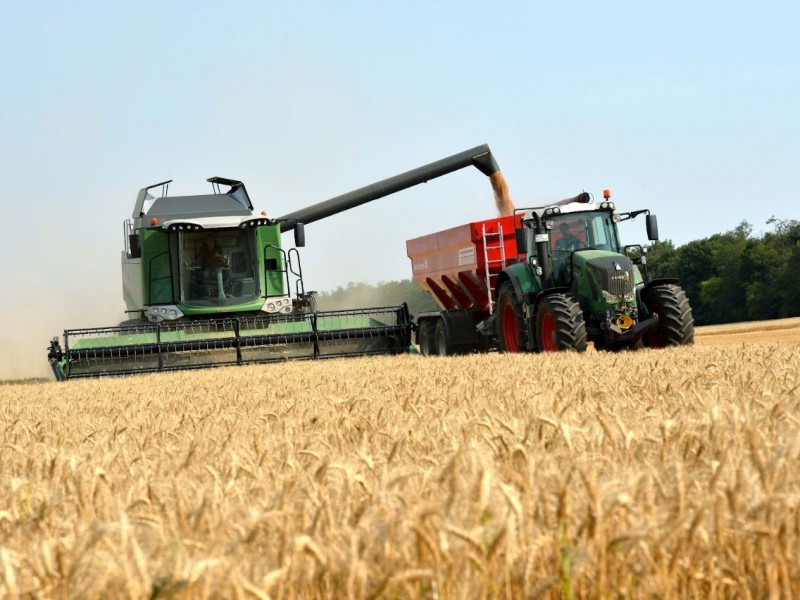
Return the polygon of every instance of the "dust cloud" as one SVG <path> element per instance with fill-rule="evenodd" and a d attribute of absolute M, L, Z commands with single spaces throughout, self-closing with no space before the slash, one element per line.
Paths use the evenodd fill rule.
<path fill-rule="evenodd" d="M 45 377 L 54 378 L 47 359 L 47 350 L 51 339 L 57 335 L 62 346 L 64 329 L 117 325 L 125 316 L 120 284 L 115 281 L 88 292 L 85 286 L 65 287 L 60 289 L 57 298 L 48 298 L 43 293 L 40 300 L 29 297 L 25 301 L 6 308 L 0 338 L 0 380 L 12 380 Z"/>
<path fill-rule="evenodd" d="M 510 216 L 514 214 L 515 206 L 511 198 L 506 180 L 501 172 L 499 171 L 489 176 L 494 193 L 495 202 L 499 216 Z"/>

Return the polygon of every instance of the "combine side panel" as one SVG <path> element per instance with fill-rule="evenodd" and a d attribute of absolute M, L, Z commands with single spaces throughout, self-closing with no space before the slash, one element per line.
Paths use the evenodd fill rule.
<path fill-rule="evenodd" d="M 266 289 L 265 297 L 281 296 L 289 292 L 285 287 L 285 280 L 284 271 L 285 267 L 283 254 L 280 250 L 281 246 L 279 226 L 263 226 L 257 228 L 257 236 L 258 250 L 262 264 L 265 268 L 260 269 L 262 278 L 262 286 L 266 286 L 261 291 L 263 295 Z"/>
<path fill-rule="evenodd" d="M 486 306 L 486 299 L 494 295 L 486 286 L 486 274 L 496 275 L 505 267 L 525 256 L 517 252 L 515 234 L 515 229 L 521 219 L 521 214 L 516 216 L 499 217 L 467 224 L 407 241 L 407 255 L 411 259 L 413 278 L 423 288 L 429 290 L 443 309 L 463 305 L 462 295 L 468 296 L 476 306 Z M 439 295 L 444 290 L 451 304 L 443 302 Z M 454 282 L 459 282 L 459 293 L 453 292 L 451 288 Z M 501 226 L 503 253 L 499 248 L 501 241 L 497 235 Z M 504 254 L 505 262 L 500 261 Z M 484 252 L 486 247 L 487 263 Z M 487 236 L 482 235 L 485 229 Z"/>
<path fill-rule="evenodd" d="M 157 230 L 143 230 L 140 234 L 142 238 L 142 254 L 141 261 L 143 272 L 144 304 L 148 305 L 172 303 L 174 299 L 172 269 L 172 258 L 169 243 L 169 238 L 167 233 Z"/>
<path fill-rule="evenodd" d="M 398 307 L 375 308 L 311 313 L 307 315 L 267 315 L 254 317 L 190 321 L 132 326 L 71 330 L 65 331 L 65 343 L 60 365 L 65 379 L 156 372 L 275 361 L 402 353 L 407 351 L 411 342 L 411 322 L 406 304 Z"/>

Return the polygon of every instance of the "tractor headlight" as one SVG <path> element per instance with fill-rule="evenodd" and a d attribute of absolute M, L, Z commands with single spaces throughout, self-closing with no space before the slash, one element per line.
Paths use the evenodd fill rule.
<path fill-rule="evenodd" d="M 608 303 L 633 302 L 635 299 L 635 292 L 632 292 L 623 296 L 617 296 L 611 293 L 606 290 L 601 290 L 604 300 Z"/>

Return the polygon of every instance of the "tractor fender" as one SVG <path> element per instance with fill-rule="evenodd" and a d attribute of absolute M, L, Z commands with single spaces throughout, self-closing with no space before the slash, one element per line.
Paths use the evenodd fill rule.
<path fill-rule="evenodd" d="M 503 284 L 510 281 L 514 288 L 517 300 L 523 305 L 527 294 L 534 291 L 537 286 L 533 280 L 525 264 L 519 263 L 510 266 L 500 272 L 495 283 L 495 288 L 493 291 L 495 302 L 499 297 L 499 291 Z"/>
<path fill-rule="evenodd" d="M 639 289 L 641 290 L 652 287 L 657 286 L 671 284 L 678 284 L 679 280 L 676 278 L 660 278 L 658 279 L 653 279 L 647 282 Z"/>

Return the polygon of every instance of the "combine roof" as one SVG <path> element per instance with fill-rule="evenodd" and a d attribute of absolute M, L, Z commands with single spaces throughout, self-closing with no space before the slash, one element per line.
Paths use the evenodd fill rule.
<path fill-rule="evenodd" d="M 205 217 L 238 216 L 251 216 L 253 207 L 243 182 L 217 177 L 208 178 L 216 193 L 203 195 L 177 196 L 167 196 L 168 186 L 171 180 L 159 183 L 143 188 L 139 191 L 132 216 L 135 221 L 135 228 L 147 226 L 151 217 L 156 217 L 161 222 L 177 219 L 193 219 Z M 148 190 L 156 187 L 162 187 L 162 195 L 158 197 L 151 195 Z M 227 185 L 231 188 L 225 193 L 219 193 L 219 185 Z"/>

